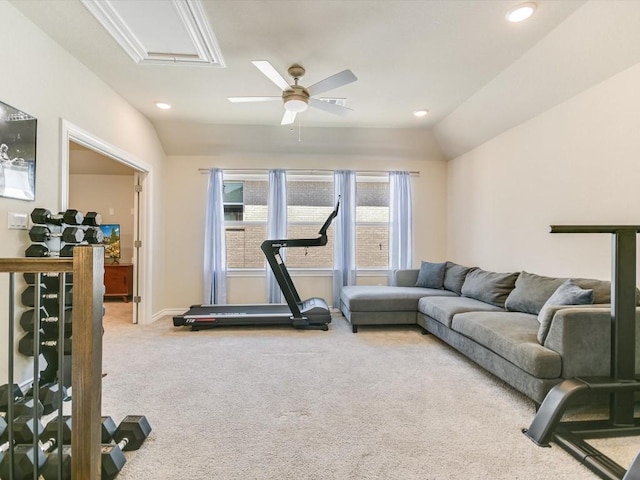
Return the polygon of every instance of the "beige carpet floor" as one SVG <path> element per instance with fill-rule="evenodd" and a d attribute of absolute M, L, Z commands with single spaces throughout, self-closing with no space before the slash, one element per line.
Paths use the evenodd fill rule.
<path fill-rule="evenodd" d="M 103 412 L 119 420 L 127 414 L 146 415 L 154 430 L 140 450 L 126 454 L 128 459 L 119 479 L 323 480 L 372 479 L 415 480 L 482 479 L 589 479 L 597 477 L 558 447 L 538 448 L 520 432 L 534 417 L 533 403 L 431 336 L 425 336 L 412 327 L 364 329 L 353 335 L 346 321 L 337 314 L 328 331 L 297 331 L 291 327 L 225 328 L 196 332 L 174 327 L 169 316 L 147 326 L 131 325 L 131 304 L 108 302 L 105 311 Z M 640 448 L 638 439 L 613 440 L 607 453 L 626 466 Z"/>

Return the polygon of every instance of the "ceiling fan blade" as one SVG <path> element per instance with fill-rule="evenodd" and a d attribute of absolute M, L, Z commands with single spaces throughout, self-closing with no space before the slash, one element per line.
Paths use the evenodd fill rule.
<path fill-rule="evenodd" d="M 290 110 L 285 110 L 281 123 L 281 125 L 286 125 L 293 124 L 295 120 L 296 116 L 296 112 L 288 111 Z"/>
<path fill-rule="evenodd" d="M 357 80 L 357 78 L 351 71 L 347 69 L 324 79 L 307 88 L 310 96 L 314 96 L 319 94 L 342 86 L 353 82 Z"/>
<path fill-rule="evenodd" d="M 346 116 L 354 110 L 352 109 L 317 99 L 311 98 L 309 101 L 309 105 L 314 107 L 325 111 L 330 113 L 342 116 Z"/>
<path fill-rule="evenodd" d="M 258 60 L 260 61 L 252 61 L 253 64 L 266 76 L 282 90 L 286 90 L 290 88 L 290 86 L 286 79 L 281 75 L 277 71 L 268 61 Z"/>
<path fill-rule="evenodd" d="M 262 102 L 271 101 L 282 100 L 282 96 L 273 96 L 251 97 L 228 97 L 229 101 L 234 103 L 253 102 Z"/>

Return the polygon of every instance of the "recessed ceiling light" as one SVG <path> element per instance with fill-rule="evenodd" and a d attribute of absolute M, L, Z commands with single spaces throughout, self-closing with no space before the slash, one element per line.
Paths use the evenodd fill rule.
<path fill-rule="evenodd" d="M 167 103 L 163 102 L 156 102 L 155 104 L 158 108 L 162 109 L 167 110 L 171 108 L 171 105 Z"/>
<path fill-rule="evenodd" d="M 427 115 L 428 114 L 428 110 L 424 109 L 422 110 L 418 110 L 413 112 L 414 116 L 419 117 L 423 117 Z"/>
<path fill-rule="evenodd" d="M 515 7 L 508 11 L 505 17 L 509 22 L 520 22 L 529 18 L 533 14 L 537 7 L 535 3 L 531 2 L 527 2 L 519 5 Z"/>

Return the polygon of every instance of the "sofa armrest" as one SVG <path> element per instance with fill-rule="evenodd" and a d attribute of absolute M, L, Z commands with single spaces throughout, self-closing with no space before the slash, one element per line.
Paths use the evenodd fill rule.
<path fill-rule="evenodd" d="M 577 376 L 609 376 L 611 360 L 611 305 L 602 305 L 558 307 L 553 317 L 549 332 L 544 342 L 544 346 L 559 353 L 562 358 L 562 378 L 571 378 Z M 636 311 L 636 373 L 640 370 L 639 356 L 637 352 L 640 345 L 640 307 Z"/>
<path fill-rule="evenodd" d="M 412 287 L 416 284 L 419 272 L 419 269 L 399 269 L 393 271 L 392 286 Z"/>

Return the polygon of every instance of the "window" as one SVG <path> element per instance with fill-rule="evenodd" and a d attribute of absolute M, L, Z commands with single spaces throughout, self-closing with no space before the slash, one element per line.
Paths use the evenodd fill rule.
<path fill-rule="evenodd" d="M 356 268 L 388 268 L 388 232 L 389 210 L 389 185 L 388 176 L 376 177 L 357 175 L 356 180 Z"/>
<path fill-rule="evenodd" d="M 267 224 L 268 175 L 264 174 L 225 174 L 223 201 L 224 205 L 227 249 L 227 266 L 231 269 L 262 269 L 265 265 L 265 258 L 260 246 L 266 238 Z M 360 269 L 386 269 L 388 265 L 389 180 L 387 175 L 356 175 L 356 267 Z M 292 172 L 287 174 L 287 194 L 288 238 L 315 238 L 324 222 L 334 207 L 333 174 L 303 174 Z M 286 248 L 286 263 L 288 268 L 333 269 L 334 225 L 328 229 L 328 243 L 325 247 L 295 248 Z"/>
<path fill-rule="evenodd" d="M 226 180 L 229 175 L 225 175 L 223 199 L 224 203 L 227 253 L 227 267 L 232 269 L 237 268 L 264 268 L 265 262 L 264 254 L 260 248 L 261 244 L 266 238 L 268 183 L 266 175 L 252 176 L 248 179 L 241 181 L 235 180 L 236 175 L 232 175 L 230 180 Z"/>
<path fill-rule="evenodd" d="M 243 200 L 244 184 L 241 182 L 226 182 L 225 180 L 223 191 L 224 215 L 225 221 L 243 221 L 244 205 Z"/>
<path fill-rule="evenodd" d="M 333 175 L 302 175 L 293 173 L 287 175 L 287 216 L 288 223 L 287 234 L 288 238 L 316 238 L 320 229 L 334 208 Z M 326 246 L 307 248 L 288 248 L 286 255 L 286 263 L 288 268 L 322 268 L 329 269 L 333 268 L 333 224 L 328 231 L 328 242 Z"/>

